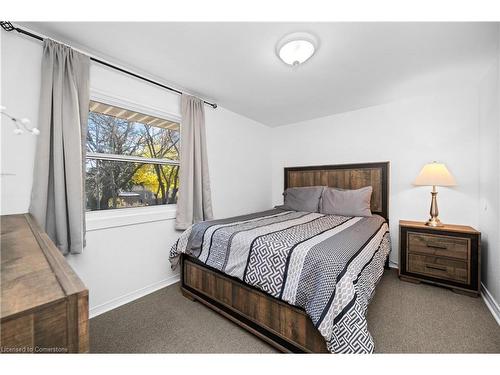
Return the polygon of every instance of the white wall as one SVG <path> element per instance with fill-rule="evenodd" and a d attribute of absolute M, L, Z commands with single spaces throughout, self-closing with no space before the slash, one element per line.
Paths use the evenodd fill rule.
<path fill-rule="evenodd" d="M 7 106 L 7 112 L 14 116 L 21 117 L 26 117 L 34 121 L 38 115 L 38 105 L 40 85 L 40 65 L 42 52 L 40 47 L 36 48 L 36 43 L 22 38 L 18 38 L 2 31 L 0 34 L 1 42 L 1 91 L 2 105 Z M 34 159 L 36 137 L 29 134 L 21 136 L 14 136 L 12 123 L 1 115 L 1 170 L 1 214 L 26 212 L 29 205 Z"/>
<path fill-rule="evenodd" d="M 500 58 L 500 54 L 480 82 L 479 89 L 479 137 L 480 142 L 479 161 L 479 176 L 480 180 L 479 201 L 479 228 L 482 233 L 482 274 L 483 282 L 496 301 L 500 301 L 500 198 L 500 153 L 499 149 L 500 139 Z"/>
<path fill-rule="evenodd" d="M 398 263 L 398 220 L 427 220 L 430 202 L 430 188 L 411 185 L 423 165 L 434 160 L 444 162 L 456 179 L 459 186 L 452 188 L 440 188 L 438 198 L 442 222 L 478 226 L 478 200 L 479 192 L 478 153 L 479 147 L 478 132 L 477 93 L 474 88 L 455 92 L 444 92 L 422 97 L 408 99 L 290 125 L 273 129 L 273 184 L 273 204 L 282 202 L 283 176 L 283 167 L 290 166 L 390 161 L 390 227 L 393 246 L 390 258 L 393 263 Z"/>
<path fill-rule="evenodd" d="M 271 186 L 270 175 L 271 171 L 270 154 L 271 145 L 270 140 L 270 128 L 220 107 L 216 110 L 206 109 L 207 139 L 209 154 L 209 163 L 214 213 L 215 217 L 227 217 L 269 209 L 271 205 Z"/>
<path fill-rule="evenodd" d="M 67 256 L 68 260 L 89 289 L 91 314 L 99 313 L 177 280 L 177 274 L 169 269 L 168 251 L 179 235 L 173 228 L 174 214 L 171 208 L 129 209 L 127 216 L 121 211 L 111 211 L 88 214 L 87 246 L 83 254 Z M 207 142 L 214 211 L 216 218 L 267 209 L 271 204 L 269 128 L 251 120 L 220 107 L 216 110 L 206 107 Z M 36 125 L 40 79 L 41 43 L 2 31 L 2 68 L 1 87 L 3 104 L 15 115 L 32 119 Z M 32 135 L 14 136 L 10 123 L 3 121 L 1 129 L 2 141 L 2 172 L 14 175 L 2 175 L 1 214 L 23 213 L 28 211 L 32 180 L 35 139 Z M 110 96 L 169 113 L 175 118 L 180 116 L 180 96 L 98 65 L 93 64 L 91 68 L 91 92 Z M 263 177 L 258 180 L 253 178 L 257 174 Z"/>

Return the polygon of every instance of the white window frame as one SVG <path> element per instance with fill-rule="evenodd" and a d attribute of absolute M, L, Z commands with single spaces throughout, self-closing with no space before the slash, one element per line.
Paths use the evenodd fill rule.
<path fill-rule="evenodd" d="M 92 231 L 158 221 L 171 220 L 176 218 L 177 204 L 167 204 L 146 207 L 134 207 L 126 208 L 90 211 L 86 212 L 86 231 Z M 181 123 L 181 118 L 179 114 L 168 112 L 162 109 L 136 103 L 115 95 L 104 92 L 100 90 L 90 89 L 90 100 L 96 101 L 152 116 L 158 117 L 173 122 Z M 148 163 L 159 164 L 179 165 L 179 161 L 175 161 L 164 159 L 146 158 L 134 156 L 87 152 L 86 159 L 126 161 L 135 162 L 139 161 Z"/>

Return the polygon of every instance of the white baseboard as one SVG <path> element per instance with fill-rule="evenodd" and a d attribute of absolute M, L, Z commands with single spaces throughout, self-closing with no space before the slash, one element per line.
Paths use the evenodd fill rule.
<path fill-rule="evenodd" d="M 126 294 L 120 297 L 113 299 L 108 302 L 93 307 L 89 309 L 89 318 L 92 318 L 116 308 L 146 295 L 154 292 L 160 289 L 179 281 L 180 279 L 180 274 L 175 274 L 165 279 L 134 291 Z"/>
<path fill-rule="evenodd" d="M 399 267 L 398 263 L 397 263 L 393 261 L 389 260 L 389 268 L 398 269 Z"/>
<path fill-rule="evenodd" d="M 496 301 L 488 290 L 482 282 L 481 284 L 481 295 L 486 305 L 499 325 L 500 325 L 500 307 L 497 301 Z"/>

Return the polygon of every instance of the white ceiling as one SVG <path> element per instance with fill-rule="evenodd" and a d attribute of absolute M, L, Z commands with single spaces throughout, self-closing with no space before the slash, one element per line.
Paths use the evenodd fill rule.
<path fill-rule="evenodd" d="M 453 89 L 477 83 L 495 57 L 498 47 L 498 23 L 130 23 L 96 23 L 43 22 L 19 24 L 130 68 L 217 103 L 226 108 L 270 126 L 276 126 L 380 104 L 441 89 Z M 318 36 L 320 44 L 316 54 L 303 65 L 295 69 L 285 65 L 276 56 L 275 45 L 284 35 L 297 31 L 306 31 Z"/>

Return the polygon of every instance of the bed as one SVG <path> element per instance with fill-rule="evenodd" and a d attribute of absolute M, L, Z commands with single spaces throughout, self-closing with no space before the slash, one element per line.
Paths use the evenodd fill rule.
<path fill-rule="evenodd" d="M 284 168 L 284 187 L 326 186 L 347 189 L 356 189 L 372 185 L 370 206 L 373 216 L 359 217 L 328 215 L 315 212 L 294 211 L 280 208 L 227 219 L 208 221 L 196 224 L 185 231 L 171 249 L 170 260 L 174 266 L 181 262 L 181 289 L 184 296 L 203 303 L 284 352 L 372 353 L 375 345 L 367 327 L 366 310 L 381 276 L 390 251 L 390 239 L 388 229 L 388 194 L 389 162 L 372 163 Z"/>

